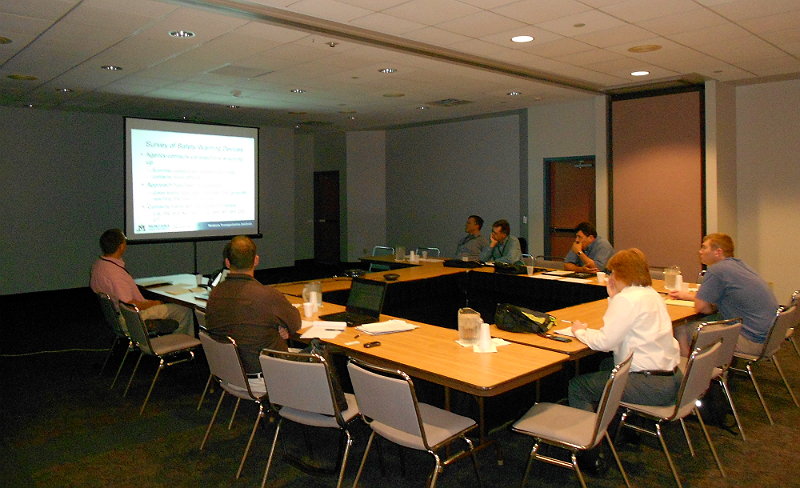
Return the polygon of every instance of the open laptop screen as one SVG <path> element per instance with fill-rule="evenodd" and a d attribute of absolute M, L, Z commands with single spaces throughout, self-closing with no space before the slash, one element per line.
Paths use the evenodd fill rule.
<path fill-rule="evenodd" d="M 378 316 L 381 312 L 385 295 L 386 283 L 357 278 L 352 281 L 352 283 L 346 309 L 350 311 Z"/>

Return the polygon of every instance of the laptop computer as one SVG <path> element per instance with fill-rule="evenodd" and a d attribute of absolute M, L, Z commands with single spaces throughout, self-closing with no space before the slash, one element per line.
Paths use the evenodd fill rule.
<path fill-rule="evenodd" d="M 318 318 L 327 321 L 346 322 L 348 327 L 358 326 L 367 323 L 378 322 L 384 301 L 387 284 L 383 282 L 376 281 L 359 278 L 353 278 L 345 312 L 322 315 Z"/>

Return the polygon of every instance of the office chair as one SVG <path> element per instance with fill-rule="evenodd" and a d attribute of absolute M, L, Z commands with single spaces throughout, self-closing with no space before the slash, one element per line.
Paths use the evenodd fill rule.
<path fill-rule="evenodd" d="M 372 252 L 372 256 L 395 255 L 395 248 L 387 246 L 375 246 Z M 369 267 L 369 272 L 387 271 L 391 268 L 387 265 L 377 264 L 371 263 Z"/>

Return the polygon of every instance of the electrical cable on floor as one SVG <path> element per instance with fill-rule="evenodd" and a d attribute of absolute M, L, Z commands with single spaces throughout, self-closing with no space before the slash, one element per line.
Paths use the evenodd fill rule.
<path fill-rule="evenodd" d="M 26 353 L 12 354 L 0 354 L 0 357 L 17 357 L 30 356 L 34 355 L 55 353 L 70 352 L 106 352 L 109 350 L 107 348 L 103 349 L 85 349 L 78 348 L 74 349 L 57 350 L 43 351 L 39 351 Z"/>

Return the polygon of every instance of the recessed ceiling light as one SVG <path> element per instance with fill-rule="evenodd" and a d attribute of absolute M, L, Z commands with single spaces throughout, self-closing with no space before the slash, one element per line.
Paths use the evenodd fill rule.
<path fill-rule="evenodd" d="M 36 107 L 32 104 L 27 104 L 23 106 L 26 108 L 32 108 Z"/>
<path fill-rule="evenodd" d="M 329 47 L 333 48 L 338 45 L 338 43 L 333 41 L 329 41 L 331 42 L 326 43 Z"/>
<path fill-rule="evenodd" d="M 544 98 L 536 96 L 538 97 L 534 97 L 534 101 L 538 102 L 544 100 L 542 99 Z"/>
<path fill-rule="evenodd" d="M 717 74 L 725 72 L 722 70 L 714 70 L 713 73 Z"/>
<path fill-rule="evenodd" d="M 9 44 L 13 42 L 11 39 L 1 36 L 0 37 L 0 44 Z"/>
<path fill-rule="evenodd" d="M 236 109 L 241 107 L 237 105 L 236 105 L 228 105 L 227 107 L 232 109 Z"/>
<path fill-rule="evenodd" d="M 511 38 L 512 42 L 519 43 L 525 43 L 530 42 L 534 40 L 534 37 L 526 35 L 519 35 L 521 36 L 516 36 Z"/>
<path fill-rule="evenodd" d="M 303 89 L 296 88 L 291 90 L 292 93 L 296 93 L 301 94 L 299 93 L 304 93 L 307 91 Z"/>
<path fill-rule="evenodd" d="M 425 106 L 420 106 L 415 108 L 418 110 L 426 110 L 429 108 Z"/>
<path fill-rule="evenodd" d="M 352 116 L 348 117 L 348 120 L 355 120 L 356 118 L 355 116 Z"/>
<path fill-rule="evenodd" d="M 517 96 L 521 95 L 521 93 L 516 91 L 510 91 L 512 92 L 508 92 L 507 95 L 512 96 Z"/>
<path fill-rule="evenodd" d="M 656 51 L 662 49 L 662 46 L 658 45 L 641 45 L 637 46 L 634 46 L 628 49 L 629 52 L 636 53 L 644 53 Z"/>
<path fill-rule="evenodd" d="M 66 88 L 55 88 L 56 91 L 62 93 L 68 93 L 73 91 L 72 89 Z"/>
<path fill-rule="evenodd" d="M 31 75 L 17 74 L 12 74 L 7 76 L 7 78 L 15 80 L 24 81 L 34 81 L 39 79 L 35 76 Z"/>
<path fill-rule="evenodd" d="M 645 76 L 650 74 L 650 72 L 648 71 L 643 70 L 641 71 L 637 71 L 631 72 L 631 75 L 634 76 Z"/>
<path fill-rule="evenodd" d="M 382 95 L 384 96 L 382 97 L 391 98 L 398 98 L 403 97 L 406 95 L 403 93 L 387 93 Z"/>
<path fill-rule="evenodd" d="M 354 110 L 350 110 L 348 111 L 339 111 L 340 114 L 354 114 L 358 112 Z"/>
<path fill-rule="evenodd" d="M 583 23 L 576 23 L 578 24 L 574 24 L 573 27 L 578 28 L 586 27 L 584 26 L 587 24 Z"/>
<path fill-rule="evenodd" d="M 111 71 L 115 71 L 122 70 L 123 68 L 118 66 L 110 65 L 104 65 L 106 66 L 101 66 L 101 69 Z"/>
<path fill-rule="evenodd" d="M 195 33 L 194 33 L 190 31 L 179 30 L 169 31 L 169 35 L 174 38 L 191 38 L 195 36 Z"/>
<path fill-rule="evenodd" d="M 378 71 L 382 72 L 380 73 L 384 73 L 388 74 L 391 73 L 395 73 L 397 70 L 393 68 L 385 68 Z"/>
<path fill-rule="evenodd" d="M 301 111 L 289 111 L 288 114 L 293 115 L 303 115 L 307 114 L 307 112 Z"/>

